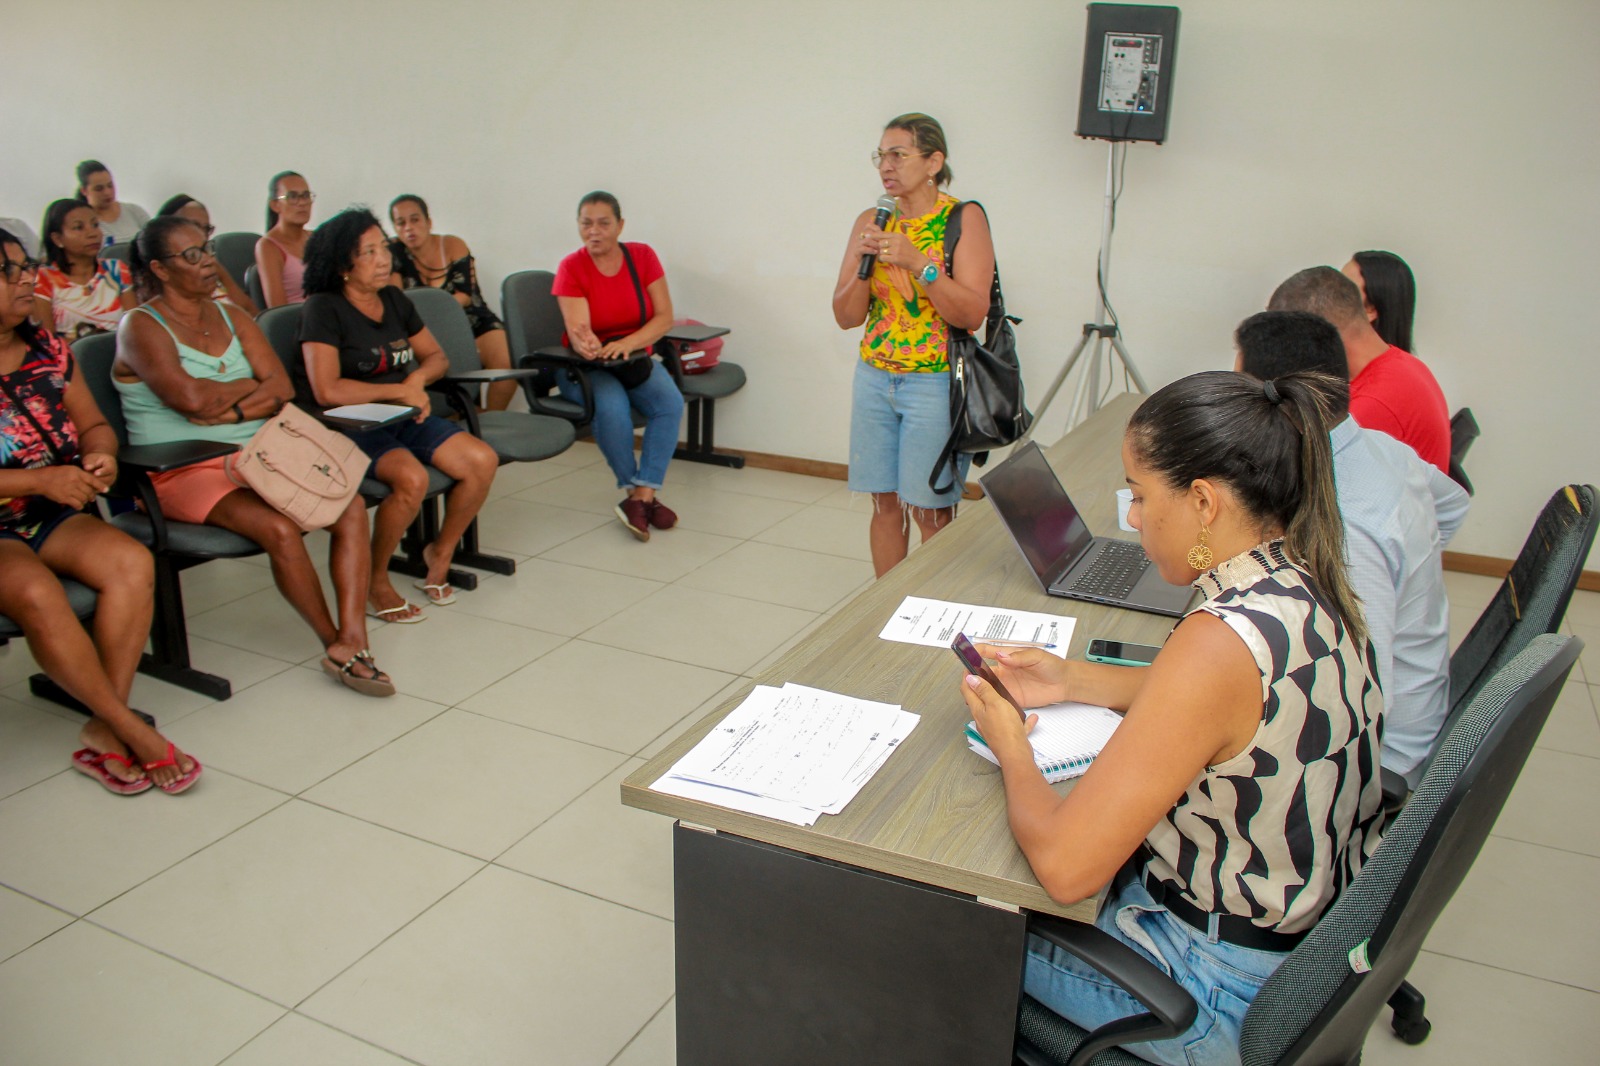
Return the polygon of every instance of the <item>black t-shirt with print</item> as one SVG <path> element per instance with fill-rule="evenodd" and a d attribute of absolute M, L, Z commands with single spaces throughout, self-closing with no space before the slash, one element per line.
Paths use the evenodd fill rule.
<path fill-rule="evenodd" d="M 375 384 L 397 383 L 416 370 L 418 364 L 409 339 L 425 327 L 411 300 L 394 287 L 385 287 L 378 292 L 383 308 L 383 320 L 375 321 L 352 305 L 341 293 L 318 293 L 303 302 L 299 341 L 331 345 L 338 351 L 340 377 Z M 321 411 L 309 383 L 302 355 L 292 370 L 296 391 L 295 403 L 308 411 Z"/>

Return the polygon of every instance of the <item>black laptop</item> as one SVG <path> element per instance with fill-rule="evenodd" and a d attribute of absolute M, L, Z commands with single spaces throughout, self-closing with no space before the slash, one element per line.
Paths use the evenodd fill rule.
<path fill-rule="evenodd" d="M 1092 535 L 1038 446 L 1029 440 L 980 479 L 985 493 L 1048 594 L 1174 616 L 1182 616 L 1196 591 L 1190 586 L 1175 586 L 1164 581 L 1137 543 Z"/>

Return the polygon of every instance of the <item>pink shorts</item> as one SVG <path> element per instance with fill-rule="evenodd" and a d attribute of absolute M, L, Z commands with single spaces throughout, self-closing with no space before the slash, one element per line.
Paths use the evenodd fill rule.
<path fill-rule="evenodd" d="M 168 520 L 203 525 L 210 513 L 222 498 L 241 487 L 229 478 L 224 465 L 231 456 L 223 456 L 175 470 L 150 475 L 163 514 Z"/>

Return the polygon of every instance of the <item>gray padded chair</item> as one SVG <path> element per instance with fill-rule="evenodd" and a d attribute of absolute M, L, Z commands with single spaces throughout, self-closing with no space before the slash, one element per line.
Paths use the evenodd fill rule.
<path fill-rule="evenodd" d="M 463 420 L 471 432 L 494 448 L 502 465 L 511 462 L 530 462 L 552 457 L 570 448 L 577 436 L 573 424 L 569 419 L 539 413 L 477 410 L 477 394 L 484 383 L 511 378 L 528 378 L 540 372 L 535 369 L 492 370 L 483 368 L 466 313 L 452 295 L 438 288 L 416 288 L 405 290 L 430 332 L 443 350 L 449 362 L 449 373 L 434 387 Z"/>
<path fill-rule="evenodd" d="M 131 242 L 117 242 L 104 246 L 97 254 L 98 258 L 104 260 L 115 260 L 126 263 L 130 261 L 131 251 Z"/>
<path fill-rule="evenodd" d="M 247 294 L 257 307 L 263 311 L 267 310 L 267 304 L 263 288 L 260 281 L 258 269 L 252 261 L 243 274 L 241 282 Z"/>
<path fill-rule="evenodd" d="M 1470 495 L 1474 495 L 1474 488 L 1464 469 L 1464 460 L 1473 443 L 1482 433 L 1470 408 L 1464 408 L 1458 410 L 1450 420 L 1450 430 L 1451 442 L 1448 474 Z"/>
<path fill-rule="evenodd" d="M 119 396 L 110 378 L 116 351 L 116 335 L 101 332 L 82 338 L 73 344 L 74 358 L 99 408 L 115 432 L 119 443 L 119 480 L 110 494 L 143 503 L 144 511 L 131 510 L 112 516 L 111 523 L 151 549 L 155 563 L 155 612 L 151 628 L 151 652 L 143 656 L 139 671 L 220 701 L 231 697 L 231 685 L 226 679 L 197 670 L 191 665 L 180 573 L 214 559 L 249 557 L 263 551 L 254 541 L 219 527 L 168 521 L 162 513 L 147 475 L 238 451 L 236 446 L 200 441 L 130 447 Z"/>
<path fill-rule="evenodd" d="M 1515 782 L 1583 645 L 1576 637 L 1543 634 L 1483 684 L 1442 745 L 1414 795 L 1354 881 L 1265 984 L 1244 1017 L 1240 1051 L 1244 1066 L 1357 1064 L 1373 1020 L 1405 976 L 1430 929 L 1470 869 Z M 1129 1041 L 1131 1028 L 1159 1024 L 1148 1014 L 1088 1034 L 1024 996 L 1016 1053 L 1027 1066 L 1135 1065 L 1144 1062 L 1116 1046 Z M 1187 994 L 1131 950 L 1133 970 L 1170 1000 Z M 1076 924 L 1034 916 L 1029 927 L 1040 933 Z M 1062 939 L 1085 940 L 1082 929 L 1111 940 L 1097 929 L 1077 923 Z M 1170 1005 L 1157 1002 L 1164 1015 L 1174 1013 Z M 1164 1030 L 1141 1038 L 1161 1039 Z"/>
<path fill-rule="evenodd" d="M 523 380 L 524 393 L 532 411 L 567 419 L 580 429 L 588 426 L 593 418 L 593 401 L 584 362 L 560 344 L 565 328 L 556 299 L 551 292 L 554 275 L 547 271 L 525 270 L 508 275 L 502 282 L 501 295 L 512 366 L 539 370 L 540 374 Z M 582 402 L 569 401 L 556 390 L 557 374 L 572 372 L 582 392 Z M 635 425 L 643 422 L 635 415 Z"/>
<path fill-rule="evenodd" d="M 231 231 L 214 236 L 216 261 L 235 279 L 246 288 L 252 299 L 256 299 L 245 279 L 246 273 L 255 265 L 254 252 L 256 242 L 260 239 L 261 234 L 245 231 Z M 258 302 L 258 307 L 265 308 L 264 302 Z"/>

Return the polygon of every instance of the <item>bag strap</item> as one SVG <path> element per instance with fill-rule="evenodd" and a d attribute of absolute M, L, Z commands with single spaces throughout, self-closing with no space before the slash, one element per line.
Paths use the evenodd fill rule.
<path fill-rule="evenodd" d="M 962 231 L 962 210 L 968 203 L 977 206 L 987 219 L 987 211 L 979 201 L 959 201 L 952 209 L 947 220 L 944 238 L 945 273 L 954 278 L 954 253 Z M 992 278 L 990 297 L 990 307 L 986 321 L 985 336 L 991 336 L 1000 318 L 1009 318 L 1013 324 L 1020 324 L 1022 319 L 1006 314 L 997 257 Z M 954 331 L 960 328 L 946 324 L 948 329 Z"/>
<path fill-rule="evenodd" d="M 640 317 L 640 329 L 647 323 L 649 318 L 641 279 L 630 252 L 625 244 L 619 242 L 626 266 L 629 272 L 639 309 Z"/>

